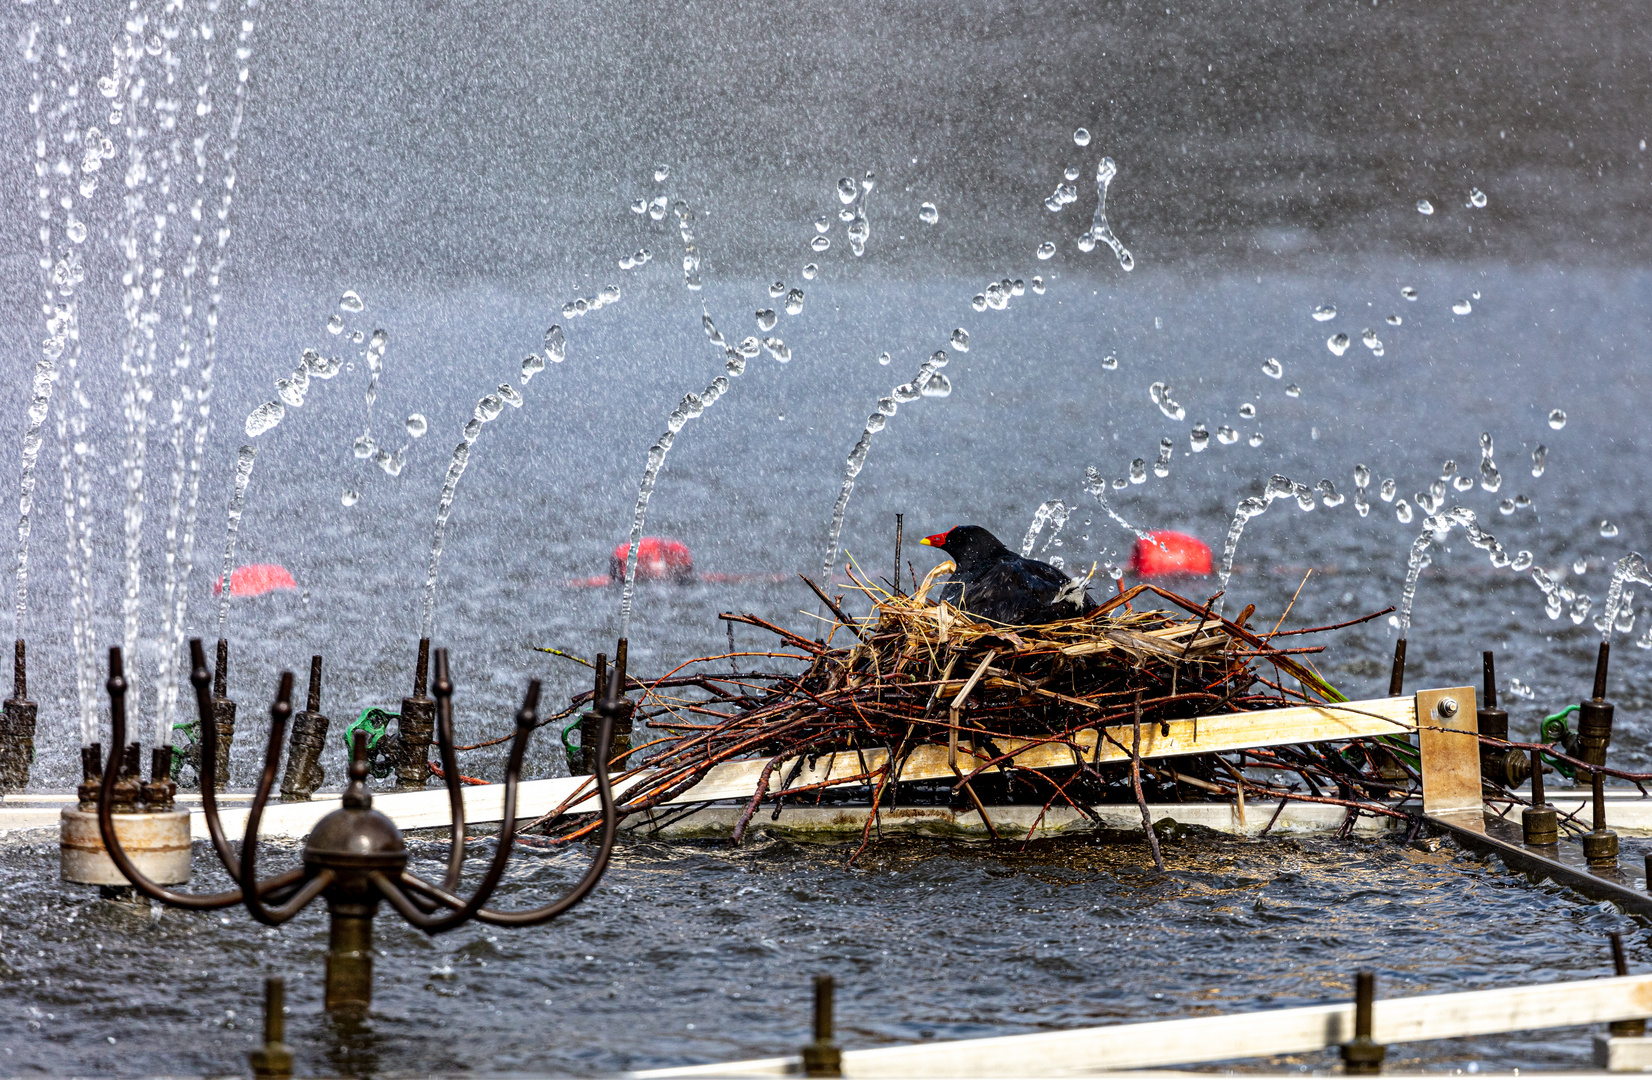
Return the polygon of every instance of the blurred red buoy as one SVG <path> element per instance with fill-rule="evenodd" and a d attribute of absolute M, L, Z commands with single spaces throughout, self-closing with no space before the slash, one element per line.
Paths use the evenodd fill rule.
<path fill-rule="evenodd" d="M 249 564 L 235 569 L 230 576 L 230 595 L 237 597 L 258 596 L 276 590 L 292 590 L 297 588 L 295 580 L 285 568 L 277 564 Z M 213 580 L 214 595 L 222 593 L 222 580 Z"/>
<path fill-rule="evenodd" d="M 680 583 L 694 578 L 693 558 L 688 547 L 680 541 L 661 537 L 644 537 L 639 541 L 636 576 L 638 581 L 653 582 L 667 581 Z M 623 581 L 626 561 L 629 554 L 629 543 L 620 543 L 610 557 L 609 580 L 615 584 Z"/>
<path fill-rule="evenodd" d="M 1149 539 L 1138 539 L 1129 561 L 1129 569 L 1139 576 L 1148 578 L 1175 575 L 1209 575 L 1212 571 L 1212 556 L 1210 548 L 1195 537 L 1179 532 L 1165 530 L 1151 533 Z"/>

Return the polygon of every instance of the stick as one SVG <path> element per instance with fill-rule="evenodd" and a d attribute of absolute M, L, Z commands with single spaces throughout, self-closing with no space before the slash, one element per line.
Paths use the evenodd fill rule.
<path fill-rule="evenodd" d="M 1165 868 L 1156 834 L 1153 828 L 1151 816 L 1141 783 L 1141 762 L 1140 753 L 1141 719 L 1140 696 L 1138 692 L 1133 729 L 1133 740 L 1131 752 L 1131 778 L 1134 791 L 1141 813 L 1148 842 L 1154 861 L 1156 869 L 1163 873 Z"/>
<path fill-rule="evenodd" d="M 829 610 L 863 642 L 868 640 L 857 623 L 844 613 L 840 607 L 833 601 L 821 587 L 805 575 L 797 575 L 810 587 Z"/>

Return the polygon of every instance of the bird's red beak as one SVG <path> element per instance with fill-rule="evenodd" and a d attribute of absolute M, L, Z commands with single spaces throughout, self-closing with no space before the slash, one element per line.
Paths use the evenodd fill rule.
<path fill-rule="evenodd" d="M 951 530 L 946 533 L 937 534 L 920 539 L 920 544 L 925 546 L 944 547 Z"/>

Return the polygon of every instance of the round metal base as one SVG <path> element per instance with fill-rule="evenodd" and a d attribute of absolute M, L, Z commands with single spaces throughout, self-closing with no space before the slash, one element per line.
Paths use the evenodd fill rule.
<path fill-rule="evenodd" d="M 1553 845 L 1558 843 L 1558 813 L 1552 806 L 1526 808 L 1522 814 L 1523 838 L 1527 845 Z"/>
<path fill-rule="evenodd" d="M 122 847 L 139 871 L 158 884 L 171 885 L 188 883 L 191 873 L 191 842 L 190 815 L 186 810 L 155 813 L 113 814 L 114 826 Z M 107 853 L 100 833 L 97 813 L 64 808 L 60 820 L 61 875 L 63 880 L 85 885 L 124 886 L 130 885 Z"/>
<path fill-rule="evenodd" d="M 1592 866 L 1615 865 L 1618 860 L 1619 846 L 1617 834 L 1609 829 L 1585 834 L 1582 839 L 1583 852 L 1588 863 Z"/>

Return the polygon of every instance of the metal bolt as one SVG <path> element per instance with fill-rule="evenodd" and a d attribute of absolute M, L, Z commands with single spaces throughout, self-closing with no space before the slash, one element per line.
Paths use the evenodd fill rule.
<path fill-rule="evenodd" d="M 1457 714 L 1459 706 L 1457 701 L 1454 698 L 1446 697 L 1439 700 L 1436 707 L 1439 715 L 1445 718 L 1452 718 Z"/>

